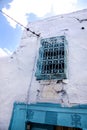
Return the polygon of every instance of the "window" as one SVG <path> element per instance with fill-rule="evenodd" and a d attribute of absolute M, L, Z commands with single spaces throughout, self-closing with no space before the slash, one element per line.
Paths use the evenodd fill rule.
<path fill-rule="evenodd" d="M 39 57 L 37 63 L 37 68 L 36 72 L 35 76 L 36 74 L 36 79 L 39 80 L 45 80 L 56 79 L 60 80 L 68 78 L 66 77 L 67 61 L 67 55 L 66 57 L 67 51 L 67 42 L 65 36 L 56 36 L 58 37 L 54 37 L 43 39 L 41 41 L 41 46 L 39 50 Z"/>

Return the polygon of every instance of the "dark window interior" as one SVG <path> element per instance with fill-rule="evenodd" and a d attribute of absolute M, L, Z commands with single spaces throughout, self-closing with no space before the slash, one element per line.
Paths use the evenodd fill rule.
<path fill-rule="evenodd" d="M 42 57 L 43 55 L 42 59 L 43 57 L 42 61 L 43 59 L 42 64 L 42 69 L 41 73 L 44 74 L 48 74 L 63 73 L 64 71 L 64 44 L 62 43 L 58 45 L 58 43 L 55 43 L 54 45 L 51 43 L 45 43 L 46 45 L 43 44 L 43 48 Z"/>

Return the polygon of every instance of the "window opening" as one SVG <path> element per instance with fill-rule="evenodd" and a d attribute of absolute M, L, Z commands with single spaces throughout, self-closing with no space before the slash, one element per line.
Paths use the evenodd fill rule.
<path fill-rule="evenodd" d="M 41 46 L 39 50 L 39 56 L 37 64 L 36 76 L 37 80 L 49 80 L 50 78 L 53 79 L 57 79 L 62 80 L 60 79 L 65 79 L 67 78 L 66 74 L 67 64 L 67 55 L 66 57 L 67 51 L 67 42 L 65 36 L 56 36 L 58 37 L 54 37 L 43 39 L 41 39 Z"/>

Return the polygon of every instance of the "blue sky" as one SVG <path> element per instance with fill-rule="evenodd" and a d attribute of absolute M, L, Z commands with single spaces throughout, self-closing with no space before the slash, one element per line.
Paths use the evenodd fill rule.
<path fill-rule="evenodd" d="M 11 26 L 10 25 L 5 16 L 0 13 L 0 48 L 6 48 L 11 51 L 12 51 L 17 47 L 15 46 L 19 43 L 21 34 L 21 28 L 18 27 L 14 28 Z M 10 0 L 0 0 L 0 9 L 4 8 L 4 7 L 8 8 L 8 3 L 12 1 Z"/>
<path fill-rule="evenodd" d="M 0 10 L 4 11 L 4 12 L 18 21 L 25 26 L 26 26 L 28 22 L 34 21 L 55 15 L 72 12 L 78 10 L 87 8 L 87 0 L 54 0 L 0 0 Z M 11 52 L 15 50 L 20 43 L 20 39 L 23 31 L 20 26 L 15 23 L 11 20 L 7 18 L 7 17 L 0 13 L 0 48 L 4 49 L 5 48 L 6 48 L 11 51 Z"/>

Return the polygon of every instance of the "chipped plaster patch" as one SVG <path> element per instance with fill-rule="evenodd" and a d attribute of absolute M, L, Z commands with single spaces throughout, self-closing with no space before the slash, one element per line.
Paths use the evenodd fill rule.
<path fill-rule="evenodd" d="M 63 89 L 61 84 L 52 84 L 50 85 L 46 85 L 42 87 L 41 94 L 40 93 L 41 96 L 39 97 L 46 99 L 52 100 L 56 100 L 57 98 L 57 100 L 61 99 L 62 94 L 57 92 L 59 91 L 59 92 Z"/>

